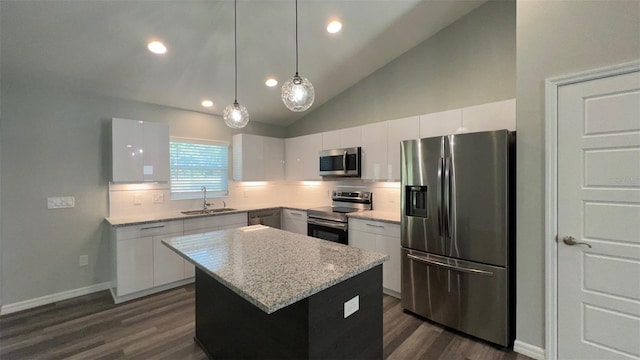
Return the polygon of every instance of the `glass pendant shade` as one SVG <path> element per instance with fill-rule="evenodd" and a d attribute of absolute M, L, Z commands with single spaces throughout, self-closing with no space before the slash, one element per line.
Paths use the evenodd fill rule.
<path fill-rule="evenodd" d="M 227 106 L 224 110 L 223 115 L 224 120 L 228 127 L 237 129 L 244 128 L 248 124 L 249 120 L 249 114 L 245 106 L 241 105 L 236 101 L 232 104 Z"/>
<path fill-rule="evenodd" d="M 287 80 L 282 87 L 282 99 L 286 107 L 292 111 L 297 112 L 301 112 L 307 110 L 313 104 L 315 97 L 314 87 L 308 79 L 300 76 L 297 74 L 292 78 Z"/>

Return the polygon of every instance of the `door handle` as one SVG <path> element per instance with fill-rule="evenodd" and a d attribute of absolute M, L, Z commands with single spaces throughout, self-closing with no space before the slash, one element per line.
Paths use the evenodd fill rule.
<path fill-rule="evenodd" d="M 343 156 L 343 168 L 344 172 L 347 172 L 347 151 L 344 151 Z"/>
<path fill-rule="evenodd" d="M 561 240 L 567 245 L 573 246 L 574 245 L 586 245 L 590 248 L 592 248 L 592 247 L 589 243 L 583 242 L 577 242 L 574 237 L 570 236 L 566 236 Z"/>

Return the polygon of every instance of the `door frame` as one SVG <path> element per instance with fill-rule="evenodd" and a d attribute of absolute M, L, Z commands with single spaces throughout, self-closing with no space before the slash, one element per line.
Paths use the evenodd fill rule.
<path fill-rule="evenodd" d="M 640 61 L 625 63 L 562 76 L 553 77 L 545 79 L 545 96 L 546 100 L 545 119 L 545 241 L 545 359 L 556 360 L 558 348 L 557 337 L 557 303 L 558 299 L 557 289 L 558 277 L 557 269 L 558 265 L 557 254 L 557 184 L 558 140 L 557 136 L 558 128 L 558 90 L 561 86 L 640 71 Z"/>

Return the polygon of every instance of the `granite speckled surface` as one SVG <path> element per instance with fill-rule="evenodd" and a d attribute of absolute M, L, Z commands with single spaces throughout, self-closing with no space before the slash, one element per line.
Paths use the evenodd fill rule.
<path fill-rule="evenodd" d="M 210 214 L 196 215 L 185 215 L 178 211 L 173 212 L 157 213 L 144 214 L 133 216 L 111 217 L 104 218 L 109 224 L 116 227 L 146 224 L 165 221 L 189 219 L 205 217 L 226 215 L 258 210 L 263 210 L 281 208 L 285 208 L 295 210 L 307 211 L 310 208 L 322 206 L 321 205 L 305 204 L 280 204 L 276 205 L 259 205 L 251 206 L 231 207 L 235 210 Z"/>
<path fill-rule="evenodd" d="M 310 296 L 378 265 L 389 259 L 388 255 L 367 251 L 361 249 L 259 225 L 255 225 L 234 229 L 162 239 L 163 243 L 183 257 L 245 299 L 267 313 L 271 313 Z"/>
<path fill-rule="evenodd" d="M 379 221 L 397 224 L 401 224 L 401 217 L 400 212 L 391 212 L 375 210 L 365 211 L 350 213 L 346 215 L 350 218 L 356 218 L 360 219 L 369 220 Z"/>

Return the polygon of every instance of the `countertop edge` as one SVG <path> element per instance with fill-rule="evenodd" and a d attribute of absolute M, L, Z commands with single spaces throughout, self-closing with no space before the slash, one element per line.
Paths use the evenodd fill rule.
<path fill-rule="evenodd" d="M 356 219 L 367 220 L 383 222 L 400 225 L 401 224 L 401 220 L 395 220 L 383 217 L 376 217 L 376 215 L 365 215 L 366 212 L 357 212 L 355 213 L 350 213 L 346 214 L 348 218 L 352 218 Z"/>

